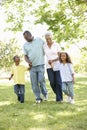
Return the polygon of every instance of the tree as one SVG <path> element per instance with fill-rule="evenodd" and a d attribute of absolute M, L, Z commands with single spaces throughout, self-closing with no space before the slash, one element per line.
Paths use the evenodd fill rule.
<path fill-rule="evenodd" d="M 44 24 L 48 25 L 48 30 L 52 31 L 55 39 L 57 41 L 60 43 L 62 41 L 69 41 L 68 44 L 75 43 L 76 38 L 79 42 L 79 39 L 86 39 L 87 37 L 86 31 L 87 29 L 87 9 L 86 11 L 87 4 L 87 0 L 48 0 L 12 0 L 2 0 L 5 1 L 2 5 L 5 11 L 5 13 L 7 17 L 6 22 L 7 22 L 7 26 L 6 30 L 9 30 L 15 33 L 19 31 L 23 31 L 24 26 L 27 24 L 28 24 L 30 30 L 31 26 L 29 26 L 32 21 L 32 17 L 36 18 L 35 19 L 35 24 L 41 23 L 40 24 L 46 23 Z M 87 55 L 87 53 L 84 51 L 83 50 L 84 55 Z"/>
<path fill-rule="evenodd" d="M 0 65 L 0 69 L 5 68 L 3 69 L 8 69 L 13 63 L 13 56 L 20 53 L 18 53 L 20 50 L 16 44 L 17 43 L 15 39 L 12 39 L 8 42 L 10 43 L 3 43 L 1 40 L 0 43 L 0 62 L 1 60 Z"/>
<path fill-rule="evenodd" d="M 62 0 L 54 1 L 56 0 L 51 1 L 47 0 L 40 0 L 41 3 L 39 7 L 35 9 L 34 13 L 37 19 L 35 23 L 37 24 L 38 23 L 43 23 L 41 24 L 46 23 L 49 27 L 49 31 L 50 29 L 53 33 L 55 39 L 59 42 L 61 42 L 63 40 L 65 41 L 74 39 L 78 38 L 82 38 L 85 37 L 86 32 L 87 28 L 86 26 L 87 22 L 87 20 L 84 15 L 84 13 L 86 10 L 86 2 L 83 0 Z M 38 2 L 37 3 L 38 5 Z"/>
<path fill-rule="evenodd" d="M 86 1 L 84 0 L 51 0 L 53 1 L 47 0 L 24 0 L 26 1 L 22 0 L 10 1 L 8 0 L 4 5 L 6 16 L 7 14 L 7 21 L 8 25 L 7 29 L 15 32 L 18 31 L 22 31 L 25 24 L 30 23 L 31 19 L 30 15 L 31 16 L 34 16 L 36 20 L 35 24 L 41 23 L 41 24 L 45 23 L 48 25 L 48 29 L 52 31 L 55 39 L 56 39 L 56 41 L 60 42 L 63 40 L 65 41 L 74 39 L 79 38 L 85 37 L 86 32 L 87 28 L 86 26 L 87 22 L 85 17 L 84 14 L 86 11 Z"/>
<path fill-rule="evenodd" d="M 10 30 L 16 33 L 18 31 L 23 31 L 23 29 L 24 25 L 28 23 L 29 25 L 30 21 L 30 15 L 32 4 L 33 4 L 35 0 L 14 0 L 16 1 L 12 0 L 14 1 L 7 0 L 9 1 L 5 2 L 3 6 L 5 14 L 7 18 L 6 20 L 7 24 L 7 26 L 6 30 Z"/>

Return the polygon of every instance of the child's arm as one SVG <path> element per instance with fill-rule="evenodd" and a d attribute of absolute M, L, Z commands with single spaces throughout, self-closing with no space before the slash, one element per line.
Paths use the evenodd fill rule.
<path fill-rule="evenodd" d="M 11 74 L 11 77 L 10 75 L 9 80 L 11 80 L 13 76 L 13 74 Z"/>
<path fill-rule="evenodd" d="M 68 65 L 71 75 L 72 75 L 72 82 L 75 83 L 74 72 L 73 65 L 71 64 Z"/>
<path fill-rule="evenodd" d="M 74 73 L 73 75 L 72 73 L 72 82 L 75 83 Z"/>
<path fill-rule="evenodd" d="M 57 58 L 53 60 L 49 60 L 48 63 L 51 64 L 54 62 L 58 61 L 60 59 L 58 58 Z"/>
<path fill-rule="evenodd" d="M 50 64 L 51 68 L 53 68 L 53 64 L 51 63 L 58 61 L 60 59 L 58 58 L 57 58 L 53 60 L 49 60 L 48 63 Z"/>

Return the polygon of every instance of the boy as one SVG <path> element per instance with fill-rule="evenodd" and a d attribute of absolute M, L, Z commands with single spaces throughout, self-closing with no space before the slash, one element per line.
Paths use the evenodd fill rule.
<path fill-rule="evenodd" d="M 12 73 L 10 77 L 9 78 L 10 81 L 14 75 L 14 92 L 16 93 L 18 100 L 20 103 L 24 103 L 24 99 L 25 89 L 25 78 L 24 74 L 25 76 L 25 71 L 31 69 L 29 68 L 28 68 L 22 65 L 20 65 L 20 57 L 16 55 L 16 57 L 15 55 L 13 59 L 15 64 L 12 68 Z"/>

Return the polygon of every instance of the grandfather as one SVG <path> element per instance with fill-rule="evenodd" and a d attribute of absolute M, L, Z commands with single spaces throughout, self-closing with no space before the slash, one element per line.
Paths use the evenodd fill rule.
<path fill-rule="evenodd" d="M 23 33 L 24 39 L 25 37 L 26 42 L 23 47 L 24 51 L 25 61 L 31 66 L 30 75 L 31 83 L 33 92 L 34 92 L 36 98 L 36 102 L 39 103 L 42 101 L 41 95 L 41 91 L 44 97 L 44 100 L 47 100 L 47 91 L 45 83 L 44 72 L 45 72 L 44 65 L 44 54 L 43 45 L 44 43 L 42 39 L 38 38 L 34 38 L 31 33 L 32 32 L 26 31 Z"/>

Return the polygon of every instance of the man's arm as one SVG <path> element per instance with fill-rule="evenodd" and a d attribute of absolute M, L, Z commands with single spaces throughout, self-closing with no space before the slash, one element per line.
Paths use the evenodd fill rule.
<path fill-rule="evenodd" d="M 28 63 L 30 67 L 32 67 L 32 63 L 29 59 L 27 55 L 24 55 L 24 58 L 27 63 Z"/>

